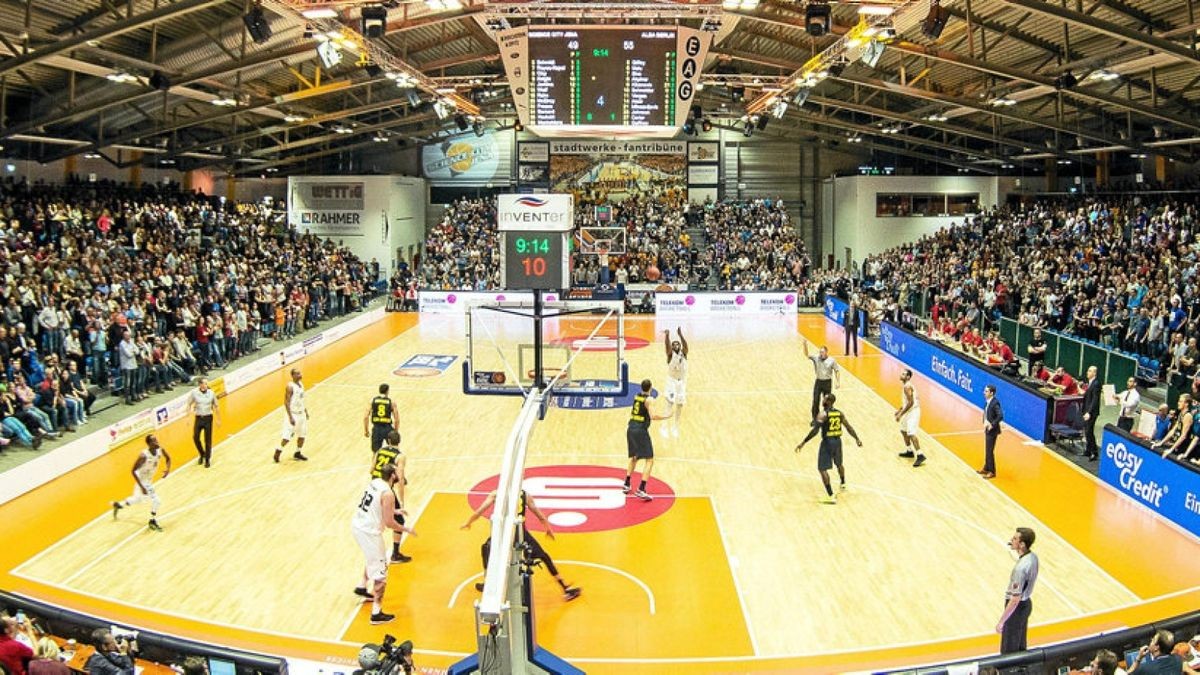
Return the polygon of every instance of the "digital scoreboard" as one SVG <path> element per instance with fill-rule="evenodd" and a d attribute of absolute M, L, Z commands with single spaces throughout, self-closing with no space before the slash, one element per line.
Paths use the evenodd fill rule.
<path fill-rule="evenodd" d="M 675 26 L 529 26 L 502 32 L 497 36 L 519 119 L 529 130 L 544 136 L 590 134 L 610 132 L 642 136 L 673 135 L 687 119 L 713 33 Z"/>
<path fill-rule="evenodd" d="M 563 276 L 563 233 L 547 231 L 512 231 L 504 234 L 505 287 L 513 289 L 548 290 L 559 290 L 569 286 Z"/>
<path fill-rule="evenodd" d="M 528 32 L 531 85 L 529 90 L 531 126 L 552 126 L 598 124 L 640 126 L 665 126 L 674 121 L 676 70 L 676 30 L 671 28 L 629 30 L 615 29 L 555 29 L 532 29 Z"/>

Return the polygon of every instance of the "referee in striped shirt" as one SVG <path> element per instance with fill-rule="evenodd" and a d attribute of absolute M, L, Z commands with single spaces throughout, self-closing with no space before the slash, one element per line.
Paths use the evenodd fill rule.
<path fill-rule="evenodd" d="M 811 409 L 812 419 L 816 418 L 825 395 L 832 393 L 834 378 L 840 388 L 840 371 L 836 362 L 829 354 L 826 346 L 821 347 L 817 356 L 810 355 L 808 341 L 803 341 L 804 356 L 813 363 L 816 377 Z"/>

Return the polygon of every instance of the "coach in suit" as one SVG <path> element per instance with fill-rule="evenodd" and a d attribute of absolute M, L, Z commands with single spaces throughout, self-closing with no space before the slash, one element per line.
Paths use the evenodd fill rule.
<path fill-rule="evenodd" d="M 995 478 L 996 473 L 994 453 L 996 441 L 1001 432 L 1001 424 L 1003 420 L 1003 414 L 1001 406 L 995 395 L 996 390 L 994 385 L 989 384 L 984 388 L 985 402 L 984 415 L 983 415 L 985 439 L 985 457 L 984 468 L 977 472 L 987 479 Z"/>
<path fill-rule="evenodd" d="M 851 345 L 853 342 L 853 355 L 858 356 L 858 331 L 860 323 L 860 316 L 856 301 L 852 299 L 849 304 L 844 314 L 843 323 L 845 335 L 845 348 L 844 353 L 848 356 L 851 352 Z"/>
<path fill-rule="evenodd" d="M 1096 366 L 1089 366 L 1086 374 L 1088 382 L 1084 395 L 1082 407 L 1085 425 L 1086 457 L 1091 461 L 1098 459 L 1098 447 L 1096 439 L 1096 426 L 1100 412 L 1100 402 L 1101 386 L 1097 377 L 1098 370 Z"/>

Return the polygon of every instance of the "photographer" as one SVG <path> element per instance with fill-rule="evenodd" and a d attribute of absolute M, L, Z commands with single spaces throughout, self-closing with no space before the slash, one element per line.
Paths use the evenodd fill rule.
<path fill-rule="evenodd" d="M 96 651 L 88 660 L 84 669 L 91 675 L 134 675 L 134 664 L 130 654 L 136 651 L 136 638 L 130 640 L 123 636 L 119 643 L 110 631 L 101 628 L 93 631 L 91 635 Z"/>
<path fill-rule="evenodd" d="M 396 638 L 391 635 L 385 635 L 382 645 L 365 644 L 359 652 L 358 659 L 361 669 L 354 671 L 353 675 L 396 675 L 401 672 L 407 675 L 413 674 L 414 664 L 412 656 L 413 648 L 413 643 L 408 640 L 396 645 Z"/>

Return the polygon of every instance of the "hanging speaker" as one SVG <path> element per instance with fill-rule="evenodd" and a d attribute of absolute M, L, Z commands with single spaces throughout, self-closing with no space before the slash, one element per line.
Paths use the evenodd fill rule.
<path fill-rule="evenodd" d="M 168 78 L 160 71 L 155 71 L 148 79 L 149 84 L 156 89 L 164 92 L 170 88 L 171 84 Z"/>
<path fill-rule="evenodd" d="M 931 39 L 938 39 L 946 26 L 949 16 L 949 11 L 945 8 L 939 5 L 931 6 L 930 11 L 923 23 L 922 28 L 922 33 Z"/>
<path fill-rule="evenodd" d="M 243 17 L 247 30 L 253 41 L 260 44 L 269 40 L 273 34 L 269 23 L 266 19 L 264 12 L 260 6 L 255 6 L 248 11 Z"/>

